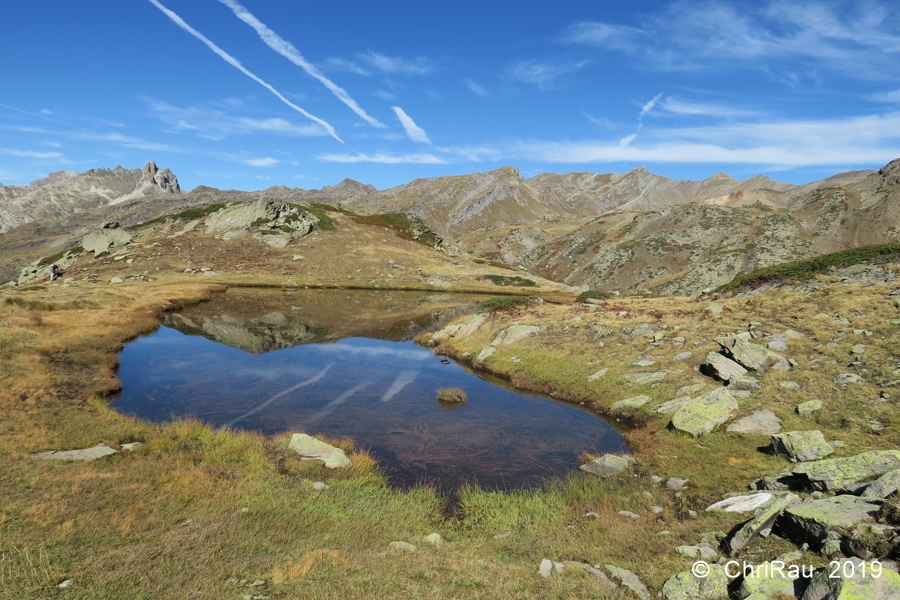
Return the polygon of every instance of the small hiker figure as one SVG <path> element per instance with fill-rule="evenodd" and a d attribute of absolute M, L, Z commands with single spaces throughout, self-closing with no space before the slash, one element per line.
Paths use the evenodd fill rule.
<path fill-rule="evenodd" d="M 50 281 L 53 281 L 59 278 L 59 268 L 57 264 L 54 264 L 50 266 Z"/>

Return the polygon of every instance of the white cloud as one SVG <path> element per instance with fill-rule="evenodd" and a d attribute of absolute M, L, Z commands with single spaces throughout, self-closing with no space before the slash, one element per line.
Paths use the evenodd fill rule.
<path fill-rule="evenodd" d="M 394 106 L 392 108 L 400 121 L 407 135 L 413 142 L 420 143 L 430 144 L 431 142 L 426 133 L 425 130 L 418 126 L 400 107 Z"/>
<path fill-rule="evenodd" d="M 164 6 L 157 0 L 148 0 L 180 27 L 202 42 L 216 54 L 237 69 L 267 89 L 289 107 L 302 114 L 323 127 L 339 142 L 343 143 L 330 124 L 306 111 L 293 103 L 269 84 L 249 71 L 237 60 L 189 25 L 178 15 Z"/>
<path fill-rule="evenodd" d="M 857 77 L 880 79 L 894 77 L 899 70 L 900 36 L 896 4 L 864 2 L 854 4 L 789 2 L 777 0 L 763 4 L 720 1 L 690 2 L 674 1 L 663 11 L 645 16 L 637 27 L 601 22 L 578 22 L 567 28 L 562 41 L 569 43 L 628 53 L 641 59 L 641 66 L 650 69 L 678 70 L 717 67 L 733 70 L 737 67 L 763 68 L 758 59 L 768 59 L 767 66 L 797 59 L 816 61 L 824 69 L 836 69 Z"/>
<path fill-rule="evenodd" d="M 0 148 L 0 153 L 11 156 L 44 159 L 53 159 L 60 158 L 64 155 L 58 152 L 43 152 L 2 148 Z"/>
<path fill-rule="evenodd" d="M 882 93 L 872 94 L 871 99 L 881 102 L 888 102 L 892 103 L 896 102 L 900 102 L 900 89 L 892 91 Z"/>
<path fill-rule="evenodd" d="M 470 79 L 466 79 L 464 83 L 472 92 L 478 96 L 482 97 L 486 97 L 491 96 L 490 92 L 476 82 Z"/>
<path fill-rule="evenodd" d="M 539 89 L 544 90 L 555 88 L 556 79 L 563 75 L 577 71 L 587 65 L 590 61 L 583 61 L 563 63 L 552 63 L 547 61 L 533 60 L 520 60 L 507 65 L 505 72 L 508 79 L 534 85 Z"/>
<path fill-rule="evenodd" d="M 240 4 L 234 0 L 218 0 L 223 4 L 227 6 L 234 12 L 236 16 L 254 29 L 260 37 L 271 49 L 285 57 L 321 83 L 355 113 L 368 123 L 376 127 L 387 127 L 366 113 L 349 95 L 345 90 L 326 77 L 313 65 L 306 60 L 294 46 L 279 36 L 260 21 Z"/>
<path fill-rule="evenodd" d="M 390 57 L 370 50 L 366 52 L 357 54 L 358 58 L 384 73 L 391 74 L 420 76 L 425 75 L 433 71 L 434 67 L 430 60 L 424 57 L 420 56 L 410 60 L 402 57 Z"/>
<path fill-rule="evenodd" d="M 448 161 L 432 154 L 394 154 L 382 153 L 368 154 L 359 153 L 355 154 L 326 154 L 319 157 L 322 160 L 330 162 L 347 163 L 368 163 L 391 164 L 447 164 Z"/>
<path fill-rule="evenodd" d="M 280 161 L 271 157 L 266 157 L 262 158 L 256 158 L 246 159 L 242 161 L 246 164 L 257 167 L 269 167 L 279 163 Z"/>
<path fill-rule="evenodd" d="M 151 113 L 163 122 L 177 130 L 195 131 L 202 137 L 213 139 L 221 139 L 229 135 L 262 132 L 292 136 L 305 137 L 326 135 L 325 131 L 316 124 L 299 124 L 280 118 L 257 118 L 237 115 L 208 105 L 200 105 L 188 107 L 178 107 L 164 101 L 151 98 L 143 98 Z M 242 107 L 224 102 L 219 104 L 229 110 Z"/>
<path fill-rule="evenodd" d="M 692 102 L 682 100 L 671 96 L 668 96 L 655 105 L 660 109 L 671 114 L 691 116 L 728 117 L 753 116 L 758 116 L 763 114 L 757 111 L 737 108 L 715 104 Z"/>
<path fill-rule="evenodd" d="M 659 94 L 644 104 L 639 114 L 639 120 L 650 111 L 656 104 L 662 96 L 662 94 Z"/>
<path fill-rule="evenodd" d="M 174 152 L 183 152 L 183 149 L 169 145 L 152 142 L 138 138 L 117 133 L 110 133 L 106 134 L 98 133 L 89 133 L 85 134 L 77 133 L 71 136 L 75 139 L 79 139 L 93 141 L 101 141 L 112 142 L 124 147 L 146 150 Z"/>
<path fill-rule="evenodd" d="M 325 60 L 323 64 L 324 68 L 331 70 L 347 72 L 365 76 L 372 76 L 371 72 L 364 69 L 354 62 L 341 58 L 333 57 Z"/>
<path fill-rule="evenodd" d="M 397 96 L 391 93 L 384 90 L 374 90 L 373 95 L 387 101 L 392 101 L 399 100 Z"/>

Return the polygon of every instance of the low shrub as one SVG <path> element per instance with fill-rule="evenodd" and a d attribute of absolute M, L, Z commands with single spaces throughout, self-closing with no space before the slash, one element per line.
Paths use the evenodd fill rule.
<path fill-rule="evenodd" d="M 529 298 L 522 296 L 507 296 L 503 297 L 494 297 L 482 302 L 478 310 L 481 313 L 501 311 L 509 311 L 527 305 Z"/>
<path fill-rule="evenodd" d="M 507 286 L 530 287 L 536 286 L 536 283 L 532 280 L 523 278 L 519 276 L 508 276 L 493 274 L 485 275 L 485 279 L 487 279 L 496 285 Z"/>
<path fill-rule="evenodd" d="M 588 290 L 578 295 L 575 301 L 576 303 L 583 302 L 589 299 L 607 300 L 615 296 L 614 294 L 607 292 L 596 290 Z"/>

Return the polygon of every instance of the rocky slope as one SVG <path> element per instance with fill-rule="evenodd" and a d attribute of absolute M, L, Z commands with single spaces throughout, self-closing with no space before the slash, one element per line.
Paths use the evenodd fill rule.
<path fill-rule="evenodd" d="M 121 203 L 129 200 L 148 196 L 181 193 L 176 176 L 168 169 L 159 170 L 154 162 L 148 162 L 143 169 L 130 170 L 119 167 L 112 169 L 93 169 L 80 174 L 69 172 L 57 172 L 26 187 L 4 187 L 0 192 L 4 201 L 0 205 L 0 233 L 36 221 L 57 219 L 82 213 L 101 206 Z"/>

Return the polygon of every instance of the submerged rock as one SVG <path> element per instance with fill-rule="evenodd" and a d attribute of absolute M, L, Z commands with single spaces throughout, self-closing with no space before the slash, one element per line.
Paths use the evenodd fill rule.
<path fill-rule="evenodd" d="M 322 460 L 326 468 L 339 468 L 351 466 L 351 462 L 343 450 L 330 445 L 306 434 L 302 434 L 298 433 L 293 435 L 289 444 L 289 449 L 296 450 L 304 460 Z"/>
<path fill-rule="evenodd" d="M 696 437 L 710 432 L 718 426 L 731 419 L 738 408 L 738 404 L 727 388 L 721 387 L 688 402 L 673 415 L 671 424 L 674 428 L 692 435 Z"/>

